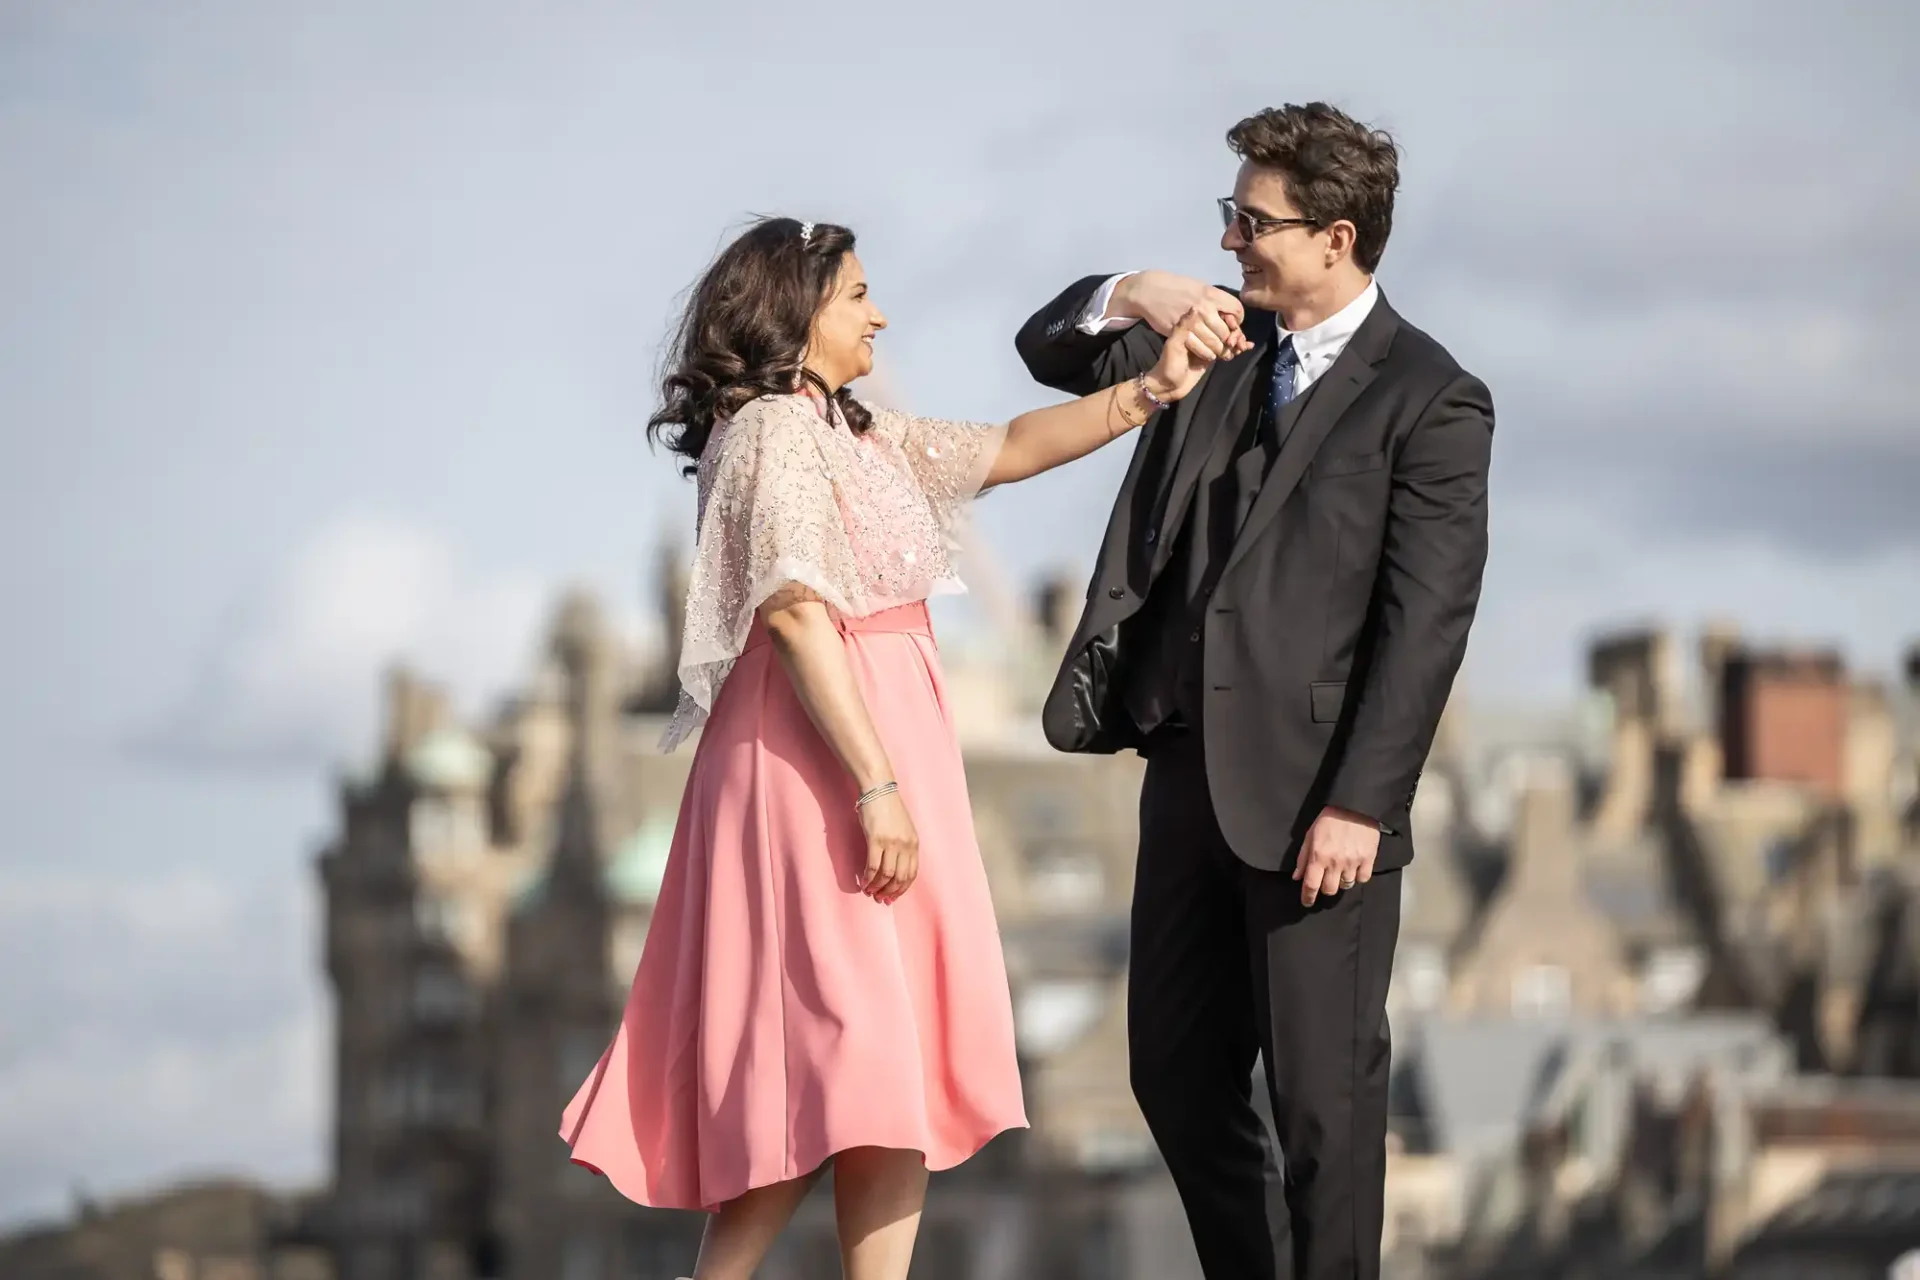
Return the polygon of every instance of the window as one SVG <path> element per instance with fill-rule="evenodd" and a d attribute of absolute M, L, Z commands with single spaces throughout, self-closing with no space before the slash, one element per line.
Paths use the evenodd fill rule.
<path fill-rule="evenodd" d="M 1524 967 L 1514 975 L 1512 987 L 1512 1004 L 1514 1016 L 1524 1018 L 1543 1018 L 1563 1015 L 1570 1010 L 1572 1001 L 1570 974 L 1563 965 L 1535 964 Z"/>
<path fill-rule="evenodd" d="M 374 1094 L 373 1107 L 377 1121 L 382 1124 L 477 1125 L 482 1121 L 480 1090 L 464 1071 L 453 1065 L 416 1062 L 394 1068 L 382 1078 Z"/>
<path fill-rule="evenodd" d="M 420 1105 L 426 1118 L 436 1122 L 459 1126 L 479 1126 L 483 1120 L 481 1091 L 466 1070 L 456 1067 L 443 1067 L 429 1070 L 425 1075 L 421 1086 L 424 1096 Z"/>
<path fill-rule="evenodd" d="M 446 942 L 457 946 L 474 942 L 478 923 L 471 903 L 463 898 L 433 892 L 423 886 L 416 891 L 414 899 L 414 922 L 418 937 L 435 942 Z"/>
<path fill-rule="evenodd" d="M 420 937 L 433 941 L 444 941 L 452 935 L 454 911 L 446 899 L 422 889 L 417 891 L 414 901 L 415 924 Z"/>
<path fill-rule="evenodd" d="M 417 1231 L 425 1223 L 425 1196 L 419 1183 L 409 1178 L 389 1178 L 366 1185 L 345 1202 L 344 1223 L 358 1236 L 392 1236 Z M 356 1277 L 362 1275 L 391 1276 L 401 1280 L 399 1259 L 382 1246 L 371 1246 L 374 1256 L 367 1258 L 364 1267 L 357 1266 L 347 1273 Z M 360 1261 L 361 1255 L 356 1250 L 355 1261 Z"/>
<path fill-rule="evenodd" d="M 456 1022 L 464 1019 L 474 1010 L 475 998 L 473 990 L 460 973 L 446 965 L 431 965 L 415 971 L 412 992 L 412 1009 L 415 1017 L 423 1022 L 432 1023 Z"/>
<path fill-rule="evenodd" d="M 444 799 L 424 798 L 415 802 L 409 816 L 409 832 L 411 845 L 419 855 L 428 858 L 456 856 L 473 853 L 486 847 L 486 831 L 477 805 L 466 797 Z"/>

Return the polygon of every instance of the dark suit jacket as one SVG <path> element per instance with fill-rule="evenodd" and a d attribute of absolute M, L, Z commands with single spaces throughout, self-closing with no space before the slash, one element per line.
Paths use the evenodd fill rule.
<path fill-rule="evenodd" d="M 1221 830 L 1241 860 L 1272 871 L 1288 867 L 1321 807 L 1331 805 L 1374 818 L 1385 828 L 1376 867 L 1389 870 L 1411 860 L 1408 809 L 1466 644 L 1487 551 L 1487 487 L 1493 415 L 1489 391 L 1429 336 L 1403 321 L 1381 297 L 1338 359 L 1288 412 L 1297 414 L 1207 602 L 1203 627 L 1203 729 L 1208 783 Z M 1064 752 L 1110 752 L 1143 745 L 1118 696 L 1129 626 L 1164 567 L 1208 452 L 1227 445 L 1259 405 L 1258 371 L 1278 332 L 1271 313 L 1248 312 L 1246 330 L 1256 350 L 1210 369 L 1193 393 L 1145 426 L 1112 512 L 1083 615 L 1043 710 L 1047 739 Z M 1145 323 L 1093 337 L 1074 323 L 1106 276 L 1079 281 L 1034 315 L 1017 335 L 1017 349 L 1038 382 L 1072 394 L 1089 394 L 1153 367 L 1163 342 Z"/>

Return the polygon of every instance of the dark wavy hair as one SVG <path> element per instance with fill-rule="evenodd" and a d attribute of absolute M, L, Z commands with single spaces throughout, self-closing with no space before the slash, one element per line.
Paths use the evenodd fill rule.
<path fill-rule="evenodd" d="M 844 387 L 835 394 L 802 363 L 814 318 L 830 297 L 843 260 L 855 247 L 855 234 L 844 226 L 817 222 L 804 237 L 802 222 L 784 216 L 758 219 L 722 251 L 694 287 L 667 354 L 662 382 L 662 404 L 646 424 L 648 437 L 684 459 L 683 474 L 693 474 L 715 425 L 763 395 L 794 393 L 804 382 L 835 403 L 856 434 L 869 429 L 871 417 Z"/>
<path fill-rule="evenodd" d="M 1391 232 L 1395 195 L 1399 179 L 1397 142 L 1386 132 L 1361 123 L 1324 102 L 1264 110 L 1237 123 L 1227 134 L 1228 145 L 1241 159 L 1281 172 L 1289 198 L 1302 214 L 1324 228 L 1343 218 L 1355 225 L 1354 261 L 1369 275 L 1377 269 Z"/>

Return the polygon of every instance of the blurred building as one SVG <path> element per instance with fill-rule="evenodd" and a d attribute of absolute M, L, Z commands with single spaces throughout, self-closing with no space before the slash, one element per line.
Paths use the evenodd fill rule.
<path fill-rule="evenodd" d="M 24 1229 L 0 1239 L 0 1276 L 8 1280 L 327 1280 L 334 1272 L 323 1250 L 293 1246 L 283 1236 L 309 1208 L 301 1198 L 281 1196 L 235 1179 L 184 1183 L 154 1194 L 99 1205 L 82 1200 L 71 1222 Z"/>
<path fill-rule="evenodd" d="M 1920 1244 L 1909 1126 L 1920 1114 L 1920 1087 L 1867 1078 L 1920 1076 L 1920 767 L 1900 710 L 1920 703 L 1920 651 L 1907 663 L 1907 694 L 1849 678 L 1834 654 L 1752 649 L 1721 625 L 1704 635 L 1691 683 L 1670 637 L 1658 630 L 1612 634 L 1588 655 L 1593 699 L 1582 715 L 1519 722 L 1449 709 L 1459 731 L 1440 735 L 1423 785 L 1394 992 L 1396 1055 L 1387 1232 L 1391 1274 L 1403 1278 L 1885 1276 L 1890 1259 Z"/>
<path fill-rule="evenodd" d="M 1726 1015 L 1684 1019 L 1576 1021 L 1557 1027 L 1519 1021 L 1436 1024 L 1427 1028 L 1400 1067 L 1420 1114 L 1435 1131 L 1445 1154 L 1395 1157 L 1390 1166 L 1387 1240 L 1393 1276 L 1483 1280 L 1787 1280 L 1881 1280 L 1920 1240 L 1920 1083 L 1796 1075 L 1791 1048 L 1761 1017 Z"/>
<path fill-rule="evenodd" d="M 629 652 L 589 597 L 564 602 L 551 627 L 543 670 L 483 725 L 461 724 L 435 688 L 404 672 L 388 683 L 386 740 L 374 772 L 342 783 L 340 834 L 320 858 L 337 1029 L 334 1189 L 296 1237 L 326 1245 L 342 1280 L 577 1280 L 684 1273 L 697 1244 L 700 1216 L 639 1210 L 569 1160 L 556 1131 L 562 1106 L 590 1072 L 616 1024 L 650 921 L 693 751 L 661 756 L 654 747 L 674 698 L 672 671 Z M 1134 757 L 1063 757 L 1039 740 L 1036 713 L 1079 592 L 1050 582 L 994 645 L 945 653 L 981 842 L 1006 948 L 1032 1130 L 1005 1136 L 961 1169 L 938 1177 L 923 1224 L 922 1265 L 958 1280 L 1008 1273 L 1074 1276 L 1179 1275 L 1182 1220 L 1127 1083 L 1123 993 L 1140 762 Z M 829 1199 L 816 1193 L 765 1267 L 768 1277 L 838 1274 Z M 661 591 L 670 642 L 684 585 L 666 571 Z"/>
<path fill-rule="evenodd" d="M 1406 870 L 1390 1009 L 1396 1039 L 1385 1234 L 1389 1280 L 1877 1276 L 1920 1239 L 1920 1043 L 1920 647 L 1895 686 L 1854 678 L 1831 652 L 1753 646 L 1723 624 L 1707 628 L 1689 666 L 1671 635 L 1654 628 L 1601 636 L 1587 654 L 1588 698 L 1558 713 L 1448 704 L 1413 805 L 1418 856 Z M 692 755 L 654 749 L 677 688 L 670 665 L 620 639 L 592 598 L 574 595 L 555 611 L 534 675 L 481 722 L 464 721 L 430 682 L 395 671 L 375 766 L 339 783 L 339 828 L 318 860 L 335 1005 L 333 1183 L 324 1195 L 291 1201 L 239 1186 L 187 1187 L 0 1241 L 0 1276 L 30 1280 L 593 1280 L 685 1274 L 702 1217 L 638 1209 L 567 1158 L 557 1120 L 611 1036 L 650 924 Z M 1174 1280 L 1198 1275 L 1183 1215 L 1130 1094 L 1123 999 L 1141 761 L 1055 754 L 1040 740 L 1036 712 L 1078 610 L 1079 588 L 1056 579 L 1022 602 L 986 569 L 975 581 L 995 634 L 942 647 L 981 843 L 1002 931 L 1031 1125 L 933 1181 L 914 1272 L 932 1280 Z M 760 1272 L 771 1280 L 838 1276 L 829 1186 L 810 1196 Z M 659 579 L 666 654 L 678 651 L 679 559 L 668 552 Z"/>
<path fill-rule="evenodd" d="M 1589 652 L 1590 699 L 1568 716 L 1508 719 L 1453 699 L 1415 797 L 1418 856 L 1407 872 L 1391 1009 L 1398 1039 L 1387 1237 L 1396 1277 L 1558 1274 L 1594 1230 L 1619 1242 L 1620 1275 L 1699 1275 L 1760 1249 L 1762 1209 L 1742 1207 L 1739 1229 L 1672 1195 L 1697 1089 L 1802 1089 L 1806 1072 L 1920 1071 L 1920 906 L 1914 766 L 1890 691 L 1851 679 L 1833 654 L 1750 649 L 1730 627 L 1709 628 L 1692 679 L 1663 631 L 1604 636 Z M 292 1240 L 325 1243 L 343 1280 L 582 1280 L 683 1271 L 696 1245 L 700 1217 L 638 1210 L 568 1159 L 554 1132 L 561 1107 L 604 1049 L 643 945 L 691 755 L 653 750 L 675 689 L 670 669 L 630 653 L 588 598 L 574 597 L 555 616 L 542 671 L 483 725 L 462 725 L 431 686 L 402 673 L 389 684 L 387 737 L 378 770 L 343 784 L 341 835 L 321 859 L 338 1021 L 335 1191 Z M 979 1158 L 934 1180 L 915 1276 L 1176 1277 L 1195 1273 L 1183 1218 L 1131 1096 L 1126 1073 L 1124 981 L 1140 761 L 1051 753 L 1034 719 L 1079 594 L 1055 581 L 1025 607 L 989 595 L 1003 634 L 982 647 L 945 646 L 981 843 L 1002 926 L 1032 1129 L 1000 1138 Z M 762 1271 L 773 1280 L 837 1275 L 831 1204 L 824 1188 L 806 1202 Z M 670 649 L 680 581 L 661 578 Z"/>

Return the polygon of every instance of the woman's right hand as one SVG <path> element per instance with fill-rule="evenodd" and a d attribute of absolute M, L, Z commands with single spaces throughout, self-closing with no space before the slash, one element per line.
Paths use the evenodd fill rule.
<path fill-rule="evenodd" d="M 859 812 L 867 843 L 867 860 L 859 884 L 862 892 L 883 904 L 889 904 L 905 893 L 917 877 L 919 844 L 916 829 L 899 792 L 895 791 L 869 801 Z"/>
<path fill-rule="evenodd" d="M 1251 344 L 1237 324 L 1231 325 L 1224 339 L 1211 322 L 1212 314 L 1200 307 L 1194 307 L 1187 312 L 1167 337 L 1158 362 L 1146 375 L 1147 388 L 1157 399 L 1168 402 L 1177 401 L 1190 393 L 1207 370 L 1218 360 L 1231 358 L 1251 349 Z"/>

